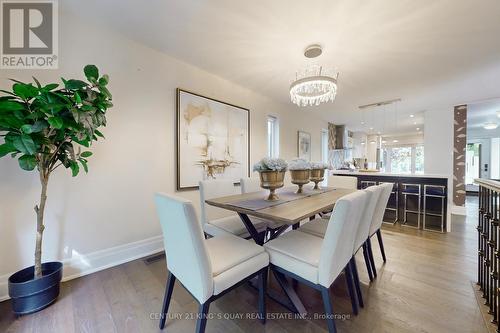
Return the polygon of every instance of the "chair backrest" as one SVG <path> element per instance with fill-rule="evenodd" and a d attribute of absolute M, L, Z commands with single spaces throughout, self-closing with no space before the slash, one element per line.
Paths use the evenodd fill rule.
<path fill-rule="evenodd" d="M 257 177 L 253 177 L 251 178 L 241 178 L 240 182 L 241 186 L 241 193 L 248 193 L 261 191 L 263 190 L 260 186 L 260 179 Z"/>
<path fill-rule="evenodd" d="M 357 184 L 358 182 L 357 177 L 347 176 L 340 176 L 332 175 L 328 177 L 328 186 L 331 187 L 340 188 L 353 189 L 357 189 Z"/>
<path fill-rule="evenodd" d="M 371 225 L 375 211 L 377 205 L 383 188 L 379 185 L 380 186 L 375 186 L 369 187 L 364 190 L 367 194 L 367 202 L 362 216 L 359 225 L 354 244 L 353 254 L 359 249 L 368 238 Z"/>
<path fill-rule="evenodd" d="M 231 211 L 211 206 L 205 203 L 205 200 L 220 197 L 238 194 L 241 194 L 238 188 L 234 186 L 233 181 L 229 180 L 216 180 L 205 180 L 199 182 L 200 201 L 201 209 L 201 217 L 202 223 L 206 223 L 213 220 L 229 216 L 234 215 Z"/>
<path fill-rule="evenodd" d="M 190 201 L 182 198 L 161 193 L 155 194 L 155 202 L 163 234 L 167 265 L 169 270 L 200 303 L 205 302 L 213 293 L 213 280 L 212 269 L 210 260 L 205 243 L 203 231 L 200 224 L 197 219 L 195 209 Z"/>
<path fill-rule="evenodd" d="M 354 242 L 359 223 L 365 207 L 367 195 L 365 191 L 356 191 L 337 200 L 329 221 L 322 245 L 319 263 L 319 284 L 325 287 L 329 287 L 351 259 L 353 252 Z"/>
<path fill-rule="evenodd" d="M 379 185 L 382 189 L 373 217 L 370 228 L 369 236 L 373 235 L 382 225 L 383 219 L 389 198 L 393 189 L 393 183 L 386 183 Z"/>

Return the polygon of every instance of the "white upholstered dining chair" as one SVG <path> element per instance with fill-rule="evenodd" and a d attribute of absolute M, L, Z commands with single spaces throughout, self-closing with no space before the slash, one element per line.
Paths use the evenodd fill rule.
<path fill-rule="evenodd" d="M 367 248 L 370 258 L 372 266 L 372 273 L 375 278 L 377 275 L 375 264 L 372 251 L 371 241 L 371 237 L 376 234 L 382 256 L 384 262 L 386 262 L 386 256 L 382 238 L 381 230 L 381 226 L 383 222 L 384 213 L 393 188 L 394 183 L 384 183 L 379 185 L 382 189 L 373 217 L 370 227 L 369 232 L 369 236 L 367 240 Z"/>
<path fill-rule="evenodd" d="M 363 191 L 367 193 L 367 203 L 360 221 L 354 244 L 353 258 L 351 264 L 353 267 L 354 281 L 356 285 L 356 291 L 358 295 L 358 300 L 361 307 L 363 307 L 363 301 L 361 291 L 359 285 L 359 276 L 358 278 L 356 263 L 354 259 L 355 254 L 362 248 L 363 250 L 363 255 L 367 269 L 370 281 L 373 281 L 372 266 L 372 262 L 367 243 L 369 236 L 370 227 L 374 218 L 377 205 L 378 205 L 380 196 L 383 190 L 383 186 L 375 186 L 364 189 Z M 324 219 L 317 219 L 303 225 L 300 230 L 303 232 L 309 233 L 318 237 L 324 237 L 329 221 Z"/>
<path fill-rule="evenodd" d="M 262 191 L 263 190 L 260 186 L 260 179 L 257 177 L 245 177 L 247 178 L 242 178 L 240 179 L 241 191 L 242 194 L 247 193 Z"/>
<path fill-rule="evenodd" d="M 201 210 L 201 219 L 204 232 L 211 236 L 230 234 L 245 238 L 250 238 L 250 235 L 240 218 L 236 213 L 223 209 L 208 205 L 204 200 L 220 197 L 240 194 L 239 188 L 235 187 L 231 180 L 205 180 L 199 182 L 199 186 Z M 257 219 L 252 219 L 252 222 L 258 232 L 265 232 L 267 228 L 266 224 L 263 220 Z"/>
<path fill-rule="evenodd" d="M 264 245 L 270 256 L 271 269 L 275 275 L 288 276 L 305 284 L 321 292 L 324 305 L 326 318 L 329 332 L 336 332 L 332 304 L 328 289 L 343 270 L 346 275 L 351 302 L 356 303 L 356 297 L 353 282 L 350 262 L 352 257 L 354 242 L 359 223 L 366 203 L 366 192 L 359 191 L 340 198 L 336 203 L 332 213 L 331 220 L 336 222 L 328 224 L 324 238 L 319 237 L 297 230 L 286 233 L 280 237 L 270 241 Z"/>
<path fill-rule="evenodd" d="M 169 274 L 166 287 L 160 323 L 160 329 L 164 328 L 175 281 L 178 280 L 199 304 L 199 312 L 197 316 L 196 332 L 204 332 L 210 303 L 242 283 L 256 276 L 259 280 L 259 318 L 264 322 L 266 317 L 265 300 L 267 277 L 267 269 L 269 262 L 269 257 L 262 247 L 233 235 L 227 234 L 205 240 L 201 226 L 198 220 L 192 203 L 185 199 L 160 193 L 155 195 L 155 202 L 163 234 L 166 258 Z"/>

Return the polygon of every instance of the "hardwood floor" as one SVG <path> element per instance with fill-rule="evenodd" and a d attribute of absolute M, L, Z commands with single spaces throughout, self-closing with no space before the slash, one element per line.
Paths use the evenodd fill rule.
<path fill-rule="evenodd" d="M 475 281 L 476 267 L 476 213 L 472 200 L 469 204 L 468 218 L 453 216 L 453 230 L 450 234 L 426 233 L 408 228 L 384 226 L 383 235 L 388 262 L 383 265 L 375 236 L 372 241 L 376 258 L 378 278 L 369 285 L 362 254 L 358 254 L 357 260 L 365 303 L 358 316 L 351 315 L 351 308 L 343 276 L 338 279 L 331 290 L 334 312 L 344 316 L 344 320 L 337 320 L 337 328 L 341 332 L 488 332 L 475 299 L 471 281 Z M 164 259 L 147 265 L 142 259 L 131 262 L 74 280 L 62 284 L 61 296 L 55 304 L 36 314 L 15 318 L 11 312 L 9 301 L 0 303 L 0 332 L 158 332 L 158 320 L 154 317 L 160 311 L 167 273 Z M 311 317 L 307 319 L 289 319 L 290 312 L 268 298 L 268 313 L 275 319 L 269 319 L 264 326 L 257 320 L 244 318 L 247 314 L 255 315 L 257 311 L 257 292 L 248 285 L 240 287 L 213 303 L 209 310 L 214 319 L 208 320 L 207 332 L 326 332 L 326 322 L 319 317 L 323 312 L 321 296 L 318 292 L 299 284 L 297 288 Z M 194 332 L 195 320 L 185 318 L 191 313 L 196 313 L 197 305 L 189 294 L 177 282 L 170 308 L 171 317 L 167 321 L 166 332 Z M 272 288 L 276 288 L 275 281 L 271 280 Z"/>

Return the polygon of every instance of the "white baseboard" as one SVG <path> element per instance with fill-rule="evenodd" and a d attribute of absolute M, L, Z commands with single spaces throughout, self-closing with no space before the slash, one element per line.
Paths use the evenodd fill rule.
<path fill-rule="evenodd" d="M 465 216 L 466 214 L 466 207 L 464 206 L 460 206 L 452 205 L 452 208 L 451 213 L 455 215 L 461 215 Z"/>
<path fill-rule="evenodd" d="M 71 258 L 63 259 L 63 281 L 67 281 L 73 279 L 99 271 L 163 251 L 163 236 L 156 236 L 151 238 L 138 241 L 102 250 L 97 251 L 87 254 L 74 254 Z M 8 292 L 8 278 L 12 273 L 0 276 L 0 302 L 9 299 Z"/>

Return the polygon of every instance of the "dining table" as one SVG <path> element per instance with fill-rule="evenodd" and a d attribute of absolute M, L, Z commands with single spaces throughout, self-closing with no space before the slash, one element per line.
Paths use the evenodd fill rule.
<path fill-rule="evenodd" d="M 264 190 L 209 199 L 205 201 L 209 205 L 235 212 L 239 215 L 249 234 L 256 244 L 261 245 L 278 237 L 290 228 L 295 229 L 299 228 L 301 222 L 314 220 L 316 216 L 332 210 L 338 199 L 357 190 L 331 187 L 324 187 L 316 189 L 305 185 L 302 193 L 296 193 L 297 186 L 288 186 L 277 190 L 278 200 L 270 201 L 266 200 L 268 193 Z M 268 291 L 270 297 L 295 313 L 305 315 L 307 311 L 292 285 L 282 273 L 272 270 L 278 283 L 287 297 L 285 300 L 274 292 Z M 273 227 L 268 229 L 266 233 L 258 232 L 251 219 L 258 219 L 272 222 Z"/>

